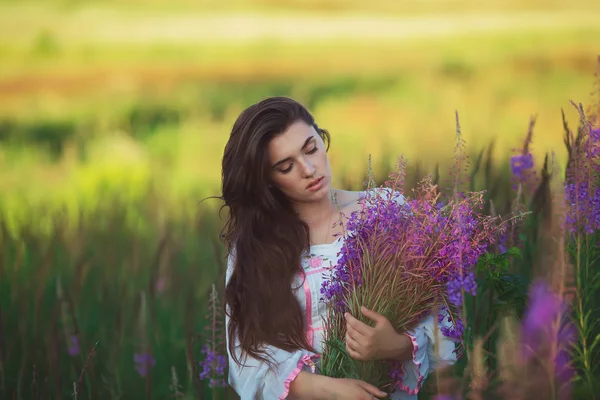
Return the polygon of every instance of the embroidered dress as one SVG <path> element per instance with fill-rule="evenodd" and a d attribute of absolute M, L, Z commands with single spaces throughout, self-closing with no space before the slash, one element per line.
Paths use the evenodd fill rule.
<path fill-rule="evenodd" d="M 328 271 L 335 266 L 345 239 L 341 236 L 332 243 L 311 246 L 302 257 L 301 262 L 303 273 L 298 275 L 292 287 L 301 287 L 295 294 L 304 312 L 306 333 L 308 341 L 316 350 L 317 354 L 302 350 L 290 352 L 269 346 L 265 350 L 276 362 L 276 368 L 269 369 L 268 365 L 247 356 L 244 365 L 240 367 L 234 362 L 228 348 L 229 364 L 229 383 L 243 400 L 263 399 L 268 400 L 284 399 L 288 396 L 291 383 L 301 371 L 316 372 L 322 350 L 323 330 L 323 318 L 326 314 L 326 305 L 322 302 L 320 290 L 323 280 L 329 275 Z M 402 365 L 402 382 L 389 398 L 395 400 L 417 400 L 419 390 L 432 369 L 441 364 L 448 365 L 456 362 L 455 347 L 454 343 L 440 332 L 441 326 L 450 326 L 445 317 L 438 325 L 438 331 L 436 336 L 434 317 L 430 315 L 422 320 L 413 330 L 406 332 L 411 339 L 414 347 L 411 360 L 405 361 Z M 229 255 L 226 280 L 232 275 L 234 255 Z M 434 342 L 437 338 L 438 349 L 434 349 Z M 230 321 L 226 316 L 226 326 Z M 401 196 L 398 201 L 404 202 Z"/>

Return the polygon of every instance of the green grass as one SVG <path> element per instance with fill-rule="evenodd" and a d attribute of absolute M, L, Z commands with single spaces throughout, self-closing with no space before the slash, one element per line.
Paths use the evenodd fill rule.
<path fill-rule="evenodd" d="M 166 398 L 171 380 L 171 366 L 175 369 L 186 393 L 191 396 L 195 391 L 191 377 L 197 375 L 193 370 L 202 342 L 192 342 L 202 331 L 210 286 L 213 281 L 219 285 L 222 280 L 219 274 L 222 250 L 218 243 L 210 243 L 215 229 L 208 218 L 192 219 L 174 224 L 177 220 L 153 205 L 151 193 L 147 192 L 144 202 L 134 202 L 105 198 L 95 214 L 88 214 L 74 226 L 68 216 L 52 213 L 53 220 L 50 230 L 40 231 L 40 221 L 48 221 L 44 212 L 32 212 L 21 225 L 22 229 L 16 238 L 8 233 L 3 219 L 1 284 L 2 324 L 5 328 L 0 366 L 1 381 L 0 396 L 4 398 L 38 398 L 35 393 L 63 398 L 73 392 L 73 382 L 79 382 L 81 371 L 85 369 L 78 398 L 146 398 Z M 146 350 L 153 352 L 157 366 L 149 381 L 136 376 L 132 355 Z M 81 352 L 73 357 L 68 355 L 66 337 L 73 333 L 79 337 Z M 147 318 L 141 321 L 141 296 L 147 300 Z M 167 282 L 164 291 L 158 291 L 155 285 L 159 279 Z M 89 365 L 84 368 L 87 358 L 96 343 L 95 352 Z"/>
<path fill-rule="evenodd" d="M 0 327 L 4 327 L 0 360 L 0 398 L 39 398 L 38 393 L 63 399 L 71 394 L 76 382 L 80 399 L 164 398 L 172 392 L 172 367 L 176 371 L 183 398 L 237 398 L 231 391 L 210 392 L 205 383 L 196 380 L 204 339 L 206 306 L 211 284 L 215 283 L 222 294 L 224 279 L 224 248 L 217 238 L 222 222 L 217 217 L 218 202 L 207 201 L 199 206 L 194 196 L 174 200 L 170 194 L 140 184 L 135 194 L 124 193 L 128 185 L 119 186 L 118 175 L 105 182 L 105 186 L 86 202 L 55 204 L 42 200 L 40 204 L 22 203 L 10 215 L 0 214 Z M 505 215 L 514 197 L 505 165 L 484 158 L 484 164 L 473 167 L 478 173 L 474 189 L 486 188 L 498 211 Z M 530 274 L 537 263 L 536 254 L 545 254 L 545 250 L 535 247 L 540 231 L 534 226 L 524 230 L 525 261 L 511 265 L 521 274 Z M 140 377 L 134 369 L 133 354 L 150 351 L 157 361 L 148 377 Z M 487 295 L 471 299 L 469 312 L 482 311 L 487 316 Z M 81 352 L 73 357 L 68 354 L 68 336 L 78 334 Z M 416 173 L 414 164 L 408 169 L 407 191 L 430 166 Z M 495 321 L 486 319 L 473 330 L 473 335 L 484 335 Z M 388 171 L 377 165 L 375 171 L 379 184 Z M 427 400 L 432 379 L 420 396 Z M 549 266 L 540 265 L 538 273 L 548 273 Z M 491 170 L 486 177 L 483 166 L 489 162 Z M 156 288 L 159 281 L 166 282 L 163 291 Z M 343 176 L 342 181 L 351 182 L 353 177 Z M 359 189 L 346 183 L 342 188 Z M 442 183 L 448 175 L 442 172 Z M 463 359 L 460 365 L 462 369 L 467 361 Z M 586 390 L 579 383 L 578 390 Z"/>

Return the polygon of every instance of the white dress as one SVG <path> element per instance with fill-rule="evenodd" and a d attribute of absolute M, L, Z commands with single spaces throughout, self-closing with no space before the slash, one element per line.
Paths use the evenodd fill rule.
<path fill-rule="evenodd" d="M 326 305 L 322 302 L 320 290 L 323 280 L 329 276 L 328 270 L 335 266 L 345 239 L 340 236 L 334 243 L 311 246 L 301 259 L 301 263 L 306 279 L 299 274 L 293 284 L 294 288 L 302 285 L 295 294 L 304 312 L 307 338 L 317 352 L 316 354 L 303 350 L 289 352 L 270 346 L 265 350 L 277 363 L 277 369 L 269 369 L 267 364 L 249 357 L 244 360 L 242 368 L 233 361 L 227 345 L 229 361 L 229 371 L 228 382 L 243 400 L 274 400 L 287 398 L 291 383 L 301 371 L 318 372 L 315 367 L 319 365 L 319 355 L 322 351 L 323 327 L 322 319 L 326 314 Z M 414 347 L 412 359 L 402 364 L 403 374 L 402 383 L 389 398 L 395 400 L 418 400 L 417 395 L 430 371 L 440 364 L 449 365 L 456 362 L 455 343 L 441 334 L 440 327 L 450 326 L 445 317 L 442 322 L 437 324 L 438 331 L 436 336 L 434 317 L 430 315 L 422 320 L 413 331 L 407 332 L 411 339 Z M 229 254 L 226 281 L 228 281 L 233 269 L 233 256 Z M 437 338 L 438 342 L 437 355 L 434 350 L 434 342 Z M 226 316 L 226 330 L 229 322 Z"/>

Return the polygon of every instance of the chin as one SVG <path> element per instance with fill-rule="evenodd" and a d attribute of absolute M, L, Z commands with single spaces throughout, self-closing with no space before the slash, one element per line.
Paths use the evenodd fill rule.
<path fill-rule="evenodd" d="M 312 200 L 320 200 L 328 196 L 330 187 L 329 179 L 325 178 L 321 188 L 314 192 L 310 192 L 308 193 L 308 197 Z"/>

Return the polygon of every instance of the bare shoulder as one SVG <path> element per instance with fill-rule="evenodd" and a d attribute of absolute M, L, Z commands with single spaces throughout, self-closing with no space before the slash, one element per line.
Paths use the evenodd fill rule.
<path fill-rule="evenodd" d="M 350 191 L 334 189 L 334 193 L 336 202 L 340 210 L 346 214 L 349 214 L 360 209 L 361 204 L 360 200 L 364 197 L 365 193 L 364 191 Z"/>
<path fill-rule="evenodd" d="M 405 204 L 406 200 L 400 191 L 391 189 L 386 187 L 380 187 L 378 188 L 374 188 L 368 191 L 354 191 L 334 190 L 334 192 L 337 197 L 337 203 L 340 209 L 345 213 L 350 213 L 359 210 L 364 203 L 364 199 L 368 198 L 368 193 L 376 194 L 384 198 L 388 198 L 401 204 Z"/>

